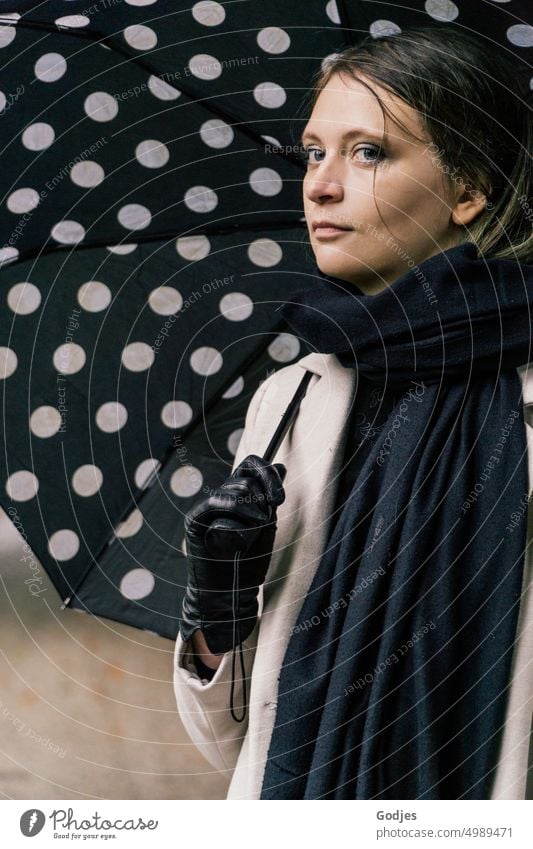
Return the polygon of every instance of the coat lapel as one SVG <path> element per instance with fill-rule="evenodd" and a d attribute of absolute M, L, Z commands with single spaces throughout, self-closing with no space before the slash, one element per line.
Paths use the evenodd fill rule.
<path fill-rule="evenodd" d="M 316 572 L 329 531 L 347 434 L 345 425 L 351 409 L 356 382 L 356 370 L 344 368 L 334 355 L 313 353 L 301 359 L 290 372 L 280 376 L 280 382 L 265 393 L 258 418 L 270 422 L 268 429 L 275 427 L 302 377 L 302 368 L 314 373 L 295 420 L 273 461 L 286 464 L 287 473 L 284 483 L 286 500 L 277 510 L 278 525 L 273 554 L 263 591 L 264 615 L 280 616 L 278 636 L 284 648 L 304 597 Z M 284 580 L 290 568 L 292 580 Z"/>

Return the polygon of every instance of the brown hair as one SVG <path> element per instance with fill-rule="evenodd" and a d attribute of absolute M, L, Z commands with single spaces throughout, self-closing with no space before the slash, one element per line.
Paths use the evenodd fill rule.
<path fill-rule="evenodd" d="M 384 117 L 391 114 L 379 96 L 358 74 L 363 74 L 417 110 L 433 146 L 436 159 L 450 183 L 455 178 L 487 197 L 487 205 L 468 227 L 464 239 L 474 243 L 480 256 L 510 258 L 525 262 L 533 262 L 533 218 L 531 152 L 533 144 L 533 117 L 530 102 L 529 80 L 519 83 L 517 70 L 499 46 L 489 50 L 481 40 L 452 24 L 403 28 L 402 33 L 366 38 L 358 44 L 326 57 L 313 80 L 304 108 L 310 115 L 318 96 L 333 74 L 345 73 L 367 87 L 378 101 Z"/>

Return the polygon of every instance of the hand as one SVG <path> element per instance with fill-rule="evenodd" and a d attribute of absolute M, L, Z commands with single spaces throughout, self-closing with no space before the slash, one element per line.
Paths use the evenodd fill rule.
<path fill-rule="evenodd" d="M 259 586 L 264 582 L 270 561 L 277 526 L 276 515 L 277 507 L 286 499 L 282 484 L 287 468 L 282 464 L 269 464 L 256 455 L 249 455 L 237 467 L 229 478 L 206 498 L 194 505 L 185 517 L 185 533 L 189 565 L 187 586 L 183 601 L 180 631 L 184 640 L 188 640 L 196 629 L 201 629 L 210 652 L 217 654 L 229 651 L 251 633 L 257 620 Z"/>

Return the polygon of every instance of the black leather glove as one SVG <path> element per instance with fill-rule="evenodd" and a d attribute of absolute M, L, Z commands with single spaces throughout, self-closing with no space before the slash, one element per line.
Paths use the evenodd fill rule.
<path fill-rule="evenodd" d="M 259 586 L 264 582 L 270 561 L 276 529 L 276 509 L 286 499 L 282 483 L 287 469 L 283 464 L 269 464 L 260 457 L 252 454 L 245 458 L 221 486 L 213 489 L 208 497 L 195 504 L 185 516 L 185 533 L 189 565 L 187 586 L 182 605 L 180 632 L 186 642 L 195 630 L 200 629 L 211 653 L 218 654 L 231 650 L 251 633 L 257 620 Z"/>

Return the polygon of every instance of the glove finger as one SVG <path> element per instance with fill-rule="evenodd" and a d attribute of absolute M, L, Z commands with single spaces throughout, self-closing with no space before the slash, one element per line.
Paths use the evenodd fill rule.
<path fill-rule="evenodd" d="M 225 492 L 229 492 L 234 494 L 235 498 L 235 511 L 236 515 L 240 515 L 246 521 L 257 521 L 262 523 L 270 518 L 274 508 L 268 498 L 260 481 L 254 477 L 248 477 L 240 476 L 229 480 L 224 483 L 221 488 Z"/>
<path fill-rule="evenodd" d="M 257 455 L 250 454 L 238 466 L 234 471 L 232 477 L 248 476 L 254 478 L 260 482 L 263 488 L 268 501 L 276 507 L 285 500 L 285 493 L 283 487 L 283 478 L 286 470 L 283 464 L 272 464 L 268 463 L 262 458 Z"/>
<path fill-rule="evenodd" d="M 233 514 L 235 507 L 235 495 L 228 491 L 224 491 L 218 488 L 212 490 L 210 496 L 195 503 L 184 516 L 184 527 L 186 535 L 195 539 L 202 538 L 214 519 Z"/>
<path fill-rule="evenodd" d="M 250 479 L 246 479 L 243 486 L 235 482 L 233 492 L 231 487 L 213 489 L 209 497 L 198 502 L 188 511 L 184 518 L 184 530 L 189 549 L 198 552 L 198 548 L 205 545 L 205 535 L 214 522 L 224 520 L 230 523 L 236 530 L 243 529 L 249 530 L 261 528 L 271 519 L 270 513 L 272 509 L 265 501 L 265 497 L 258 485 L 254 489 L 257 500 L 251 500 L 254 493 L 249 490 L 254 488 L 250 483 Z M 244 501 L 244 497 L 248 497 L 249 501 Z"/>

